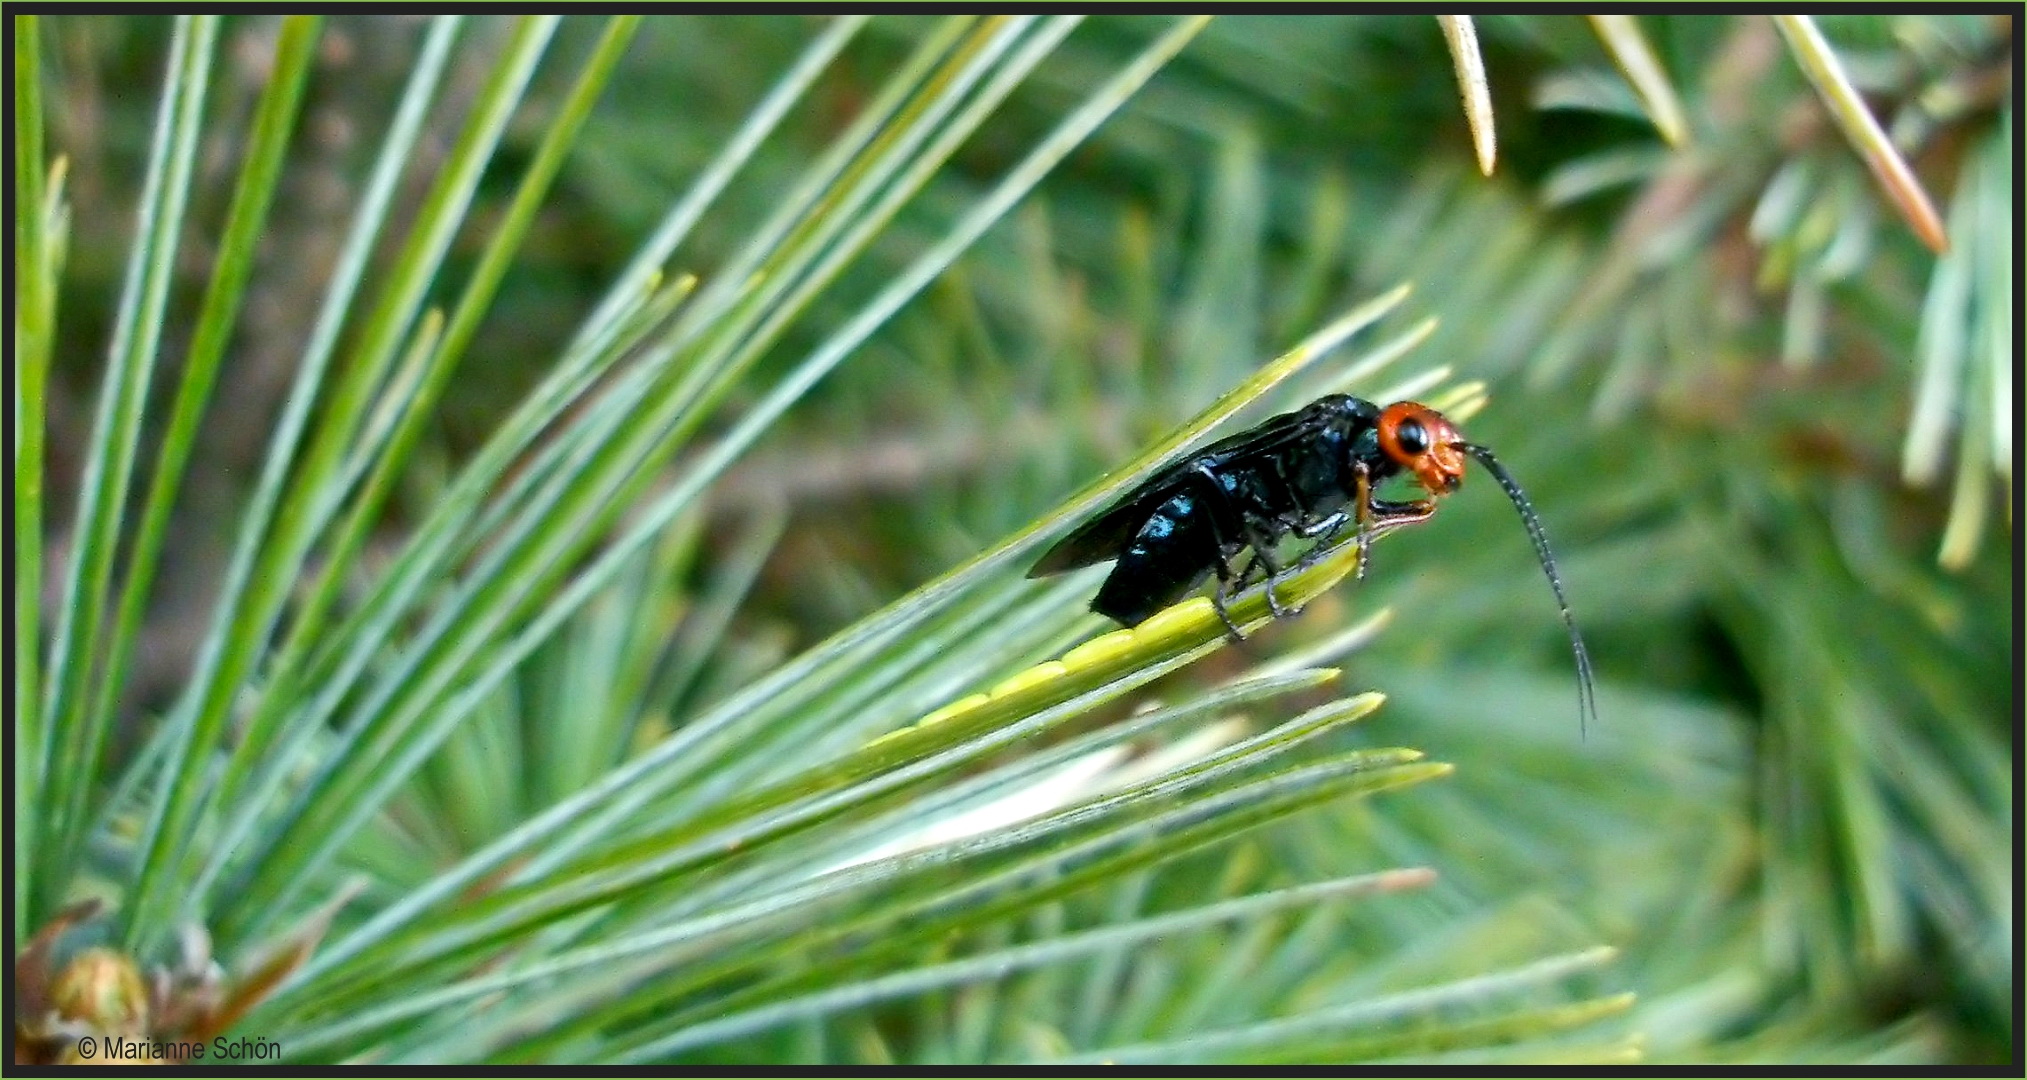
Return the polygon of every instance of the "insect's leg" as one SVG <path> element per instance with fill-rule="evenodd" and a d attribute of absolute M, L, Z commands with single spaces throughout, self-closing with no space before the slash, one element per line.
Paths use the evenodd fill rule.
<path fill-rule="evenodd" d="M 1243 589 L 1255 569 L 1263 570 L 1266 584 L 1265 596 L 1271 613 L 1278 619 L 1292 613 L 1281 605 L 1275 593 L 1275 585 L 1283 570 L 1272 553 L 1275 546 L 1274 537 L 1247 514 L 1240 511 L 1237 515 L 1240 529 L 1244 537 L 1248 553 L 1248 562 L 1236 581 L 1236 588 Z"/>
<path fill-rule="evenodd" d="M 1299 571 L 1313 565 L 1334 550 L 1332 540 L 1351 519 L 1351 515 L 1340 511 L 1306 525 L 1290 526 L 1302 539 L 1317 539 L 1317 543 L 1309 549 L 1290 570 Z"/>
<path fill-rule="evenodd" d="M 1270 611 L 1277 619 L 1295 613 L 1281 605 L 1274 591 L 1274 585 L 1285 568 L 1277 563 L 1270 553 L 1274 546 L 1272 538 L 1250 523 L 1243 526 L 1246 535 L 1247 561 L 1233 582 L 1234 591 L 1241 591 L 1247 586 L 1255 571 L 1262 571 L 1262 579 L 1267 583 L 1266 598 Z"/>
<path fill-rule="evenodd" d="M 1408 502 L 1393 502 L 1374 498 L 1369 468 L 1363 463 L 1354 464 L 1354 502 L 1358 525 L 1356 540 L 1358 551 L 1356 579 L 1362 580 L 1369 566 L 1371 544 L 1377 537 L 1379 529 L 1390 529 L 1426 520 L 1435 513 L 1436 505 L 1433 499 L 1421 499 Z"/>
<path fill-rule="evenodd" d="M 1371 506 L 1374 521 L 1380 526 L 1390 529 L 1425 521 L 1436 513 L 1436 503 L 1431 499 L 1420 499 L 1402 503 L 1374 500 Z"/>
<path fill-rule="evenodd" d="M 1268 555 L 1269 545 L 1263 543 L 1256 530 L 1248 529 L 1254 534 L 1251 540 L 1254 561 L 1265 570 L 1265 597 L 1271 613 L 1278 619 L 1293 613 L 1283 607 L 1275 593 L 1275 587 L 1283 568 L 1275 563 L 1272 557 Z"/>
<path fill-rule="evenodd" d="M 1287 568 L 1275 564 L 1271 556 L 1261 555 L 1268 548 L 1248 543 L 1247 562 L 1234 579 L 1232 591 L 1242 591 L 1254 580 L 1257 572 L 1258 580 L 1270 582 L 1268 601 L 1270 609 L 1278 617 L 1291 612 L 1279 606 L 1277 598 L 1271 594 L 1271 582 Z"/>
<path fill-rule="evenodd" d="M 1354 578 L 1361 583 L 1366 573 L 1372 536 L 1373 503 L 1370 470 L 1364 461 L 1354 463 L 1354 511 L 1357 522 L 1355 541 L 1357 546 Z"/>
<path fill-rule="evenodd" d="M 1290 522 L 1289 526 L 1300 538 L 1318 541 L 1291 566 L 1285 568 L 1289 572 L 1299 572 L 1312 566 L 1334 550 L 1331 540 L 1351 518 L 1344 512 L 1336 512 L 1313 523 L 1305 524 Z M 1297 606 L 1289 610 L 1291 614 L 1299 614 L 1304 606 Z"/>
<path fill-rule="evenodd" d="M 1271 609 L 1278 618 L 1300 614 L 1304 605 L 1289 607 L 1280 605 L 1274 589 L 1279 577 L 1289 573 L 1297 573 L 1310 567 L 1332 551 L 1331 540 L 1351 518 L 1346 513 L 1336 512 L 1308 524 L 1298 519 L 1282 518 L 1281 523 L 1301 539 L 1317 539 L 1317 543 L 1290 565 L 1275 567 L 1268 563 L 1273 573 L 1268 579 L 1267 598 Z"/>
<path fill-rule="evenodd" d="M 1212 598 L 1213 606 L 1226 627 L 1228 636 L 1234 643 L 1244 641 L 1244 635 L 1230 615 L 1227 607 L 1228 587 L 1233 575 L 1225 554 L 1226 540 L 1219 518 L 1218 506 L 1228 513 L 1231 509 L 1229 496 L 1206 467 L 1199 465 L 1197 474 L 1204 488 L 1208 489 L 1210 499 L 1204 504 L 1205 520 L 1211 533 L 1213 553 L 1213 567 L 1217 581 Z"/>
<path fill-rule="evenodd" d="M 1305 524 L 1299 521 L 1289 521 L 1289 527 L 1300 539 L 1314 539 L 1320 537 L 1326 542 L 1335 535 L 1349 519 L 1349 515 L 1340 511 L 1311 523 Z"/>
<path fill-rule="evenodd" d="M 1368 510 L 1368 519 L 1364 526 L 1360 560 L 1361 575 L 1369 559 L 1369 545 L 1377 536 L 1377 528 L 1391 529 L 1427 520 L 1435 513 L 1436 505 L 1432 499 L 1420 499 L 1402 503 L 1371 499 Z"/>
<path fill-rule="evenodd" d="M 1329 518 L 1316 525 L 1303 525 L 1303 519 L 1309 515 L 1309 507 L 1304 506 L 1301 491 L 1288 477 L 1281 458 L 1269 458 L 1269 464 L 1293 508 L 1292 512 L 1275 516 L 1275 523 L 1304 539 L 1315 537 L 1328 526 Z M 1269 552 L 1273 547 L 1273 537 L 1262 536 L 1258 526 L 1248 524 L 1254 553 L 1259 553 L 1259 562 L 1267 568 L 1267 609 L 1277 618 L 1286 618 L 1292 614 L 1301 614 L 1301 608 L 1285 608 L 1275 590 L 1281 583 L 1281 573 L 1290 567 L 1277 566 Z M 1316 559 L 1316 548 L 1303 553 L 1293 569 L 1301 569 Z"/>
<path fill-rule="evenodd" d="M 1212 596 L 1213 607 L 1220 619 L 1226 625 L 1228 638 L 1235 644 L 1244 640 L 1243 632 L 1230 615 L 1228 608 L 1228 586 L 1231 578 L 1229 566 L 1220 553 L 1214 567 L 1217 579 Z"/>

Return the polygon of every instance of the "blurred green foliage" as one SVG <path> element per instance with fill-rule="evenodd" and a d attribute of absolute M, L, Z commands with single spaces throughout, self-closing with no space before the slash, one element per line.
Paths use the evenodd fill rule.
<path fill-rule="evenodd" d="M 2013 236 L 2011 18 L 1949 15 L 1823 17 L 1822 28 L 1950 221 L 1953 250 L 1942 265 L 1896 217 L 1763 18 L 1671 15 L 1640 20 L 1689 115 L 1689 144 L 1665 147 L 1583 19 L 1505 14 L 1477 20 L 1500 138 L 1498 172 L 1477 176 L 1443 38 L 1425 16 L 1219 17 L 1011 215 L 789 412 L 608 598 L 585 610 L 437 753 L 346 855 L 384 904 L 814 643 L 1013 532 L 1186 419 L 1323 322 L 1402 281 L 1415 291 L 1382 330 L 1441 320 L 1410 362 L 1489 384 L 1491 405 L 1465 427 L 1509 462 L 1542 512 L 1599 670 L 1603 723 L 1578 740 L 1567 644 L 1513 511 L 1475 475 L 1433 521 L 1378 545 L 1371 576 L 1150 691 L 1169 704 L 1390 607 L 1387 629 L 1345 662 L 1344 688 L 1384 691 L 1383 710 L 1322 740 L 1333 752 L 1413 745 L 1457 766 L 1454 777 L 1378 801 L 1348 800 L 911 953 L 918 965 L 1241 894 L 1392 867 L 1434 868 L 1429 887 L 1165 941 L 1163 948 L 849 1009 L 705 1051 L 708 1062 L 1033 1060 L 1120 1047 L 1155 1058 L 1462 1060 L 1511 1040 L 1527 1060 L 1995 1062 L 2013 1046 L 2015 664 L 2010 397 L 2010 265 L 1992 239 Z M 398 536 L 542 375 L 673 197 L 706 166 L 826 20 L 772 15 L 646 19 L 584 129 L 449 389 L 381 530 Z M 413 21 L 332 17 L 232 357 L 170 545 L 127 717 L 147 717 L 173 697 L 238 505 L 382 123 L 422 37 Z M 49 520 L 60 545 L 128 242 L 169 26 L 160 19 L 64 16 L 46 20 L 50 148 L 68 156 L 72 225 L 52 372 Z M 730 394 L 733 416 L 924 250 L 1068 109 L 1171 24 L 1152 17 L 1097 17 L 1079 27 Z M 711 277 L 937 20 L 874 18 L 697 229 L 674 268 Z M 1266 1017 L 1528 964 L 1605 942 L 1621 954 L 1551 1005 L 1596 1015 L 1476 1019 L 1517 1033 L 1264 1027 Z M 593 19 L 565 19 L 450 251 L 442 281 L 468 276 L 601 28 Z M 263 17 L 228 20 L 187 236 L 216 231 L 274 27 Z M 513 998 L 549 1054 L 603 1059 L 602 1032 L 563 1023 L 606 1000 L 588 989 L 547 1016 Z M 452 100 L 469 101 L 509 24 L 479 18 L 446 81 Z M 1002 663 L 1060 653 L 1081 596 L 1066 595 Z M 1902 469 L 1923 381 L 1940 466 Z M 456 1039 L 427 1025 L 388 1037 L 395 1058 Z M 187 337 L 196 285 L 178 285 L 167 340 Z M 441 159 L 459 111 L 426 127 L 418 157 Z M 542 725 L 569 708 L 600 716 L 596 736 Z M 429 174 L 414 169 L 395 207 L 405 221 Z M 1174 1043 L 1175 1033 L 1229 1031 L 1231 1045 Z M 724 783 L 779 779 L 762 758 Z M 811 947 L 811 965 L 851 955 L 848 942 Z M 115 758 L 136 753 L 138 719 L 122 726 Z"/>

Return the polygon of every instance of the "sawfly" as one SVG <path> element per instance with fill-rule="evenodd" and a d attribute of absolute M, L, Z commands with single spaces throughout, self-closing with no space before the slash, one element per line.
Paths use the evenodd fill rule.
<path fill-rule="evenodd" d="M 1544 529 L 1528 497 L 1488 448 L 1466 441 L 1450 421 L 1430 407 L 1407 401 L 1382 406 L 1348 395 L 1327 395 L 1301 409 L 1270 418 L 1254 428 L 1215 442 L 1167 467 L 1055 544 L 1028 572 L 1036 578 L 1111 560 L 1115 564 L 1091 603 L 1091 610 L 1131 627 L 1183 598 L 1214 574 L 1213 605 L 1234 641 L 1243 637 L 1227 608 L 1228 597 L 1258 576 L 1266 582 L 1266 601 L 1276 618 L 1296 613 L 1281 603 L 1274 589 L 1283 576 L 1319 560 L 1348 528 L 1358 549 L 1357 577 L 1364 577 L 1370 544 L 1382 532 L 1425 521 L 1436 512 L 1436 499 L 1460 488 L 1468 459 L 1480 462 L 1518 510 L 1558 604 L 1575 656 L 1580 683 L 1580 717 L 1595 715 L 1592 666 L 1569 607 Z M 1381 499 L 1379 485 L 1402 475 L 1421 486 L 1425 497 L 1404 501 Z M 1275 551 L 1289 535 L 1317 543 L 1291 566 L 1278 563 Z M 1248 562 L 1235 573 L 1232 561 L 1243 552 Z"/>

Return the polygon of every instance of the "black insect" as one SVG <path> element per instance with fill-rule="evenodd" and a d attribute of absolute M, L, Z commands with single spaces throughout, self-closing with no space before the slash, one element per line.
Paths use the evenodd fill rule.
<path fill-rule="evenodd" d="M 1268 608 L 1278 617 L 1296 613 L 1280 603 L 1274 588 L 1284 573 L 1306 567 L 1334 549 L 1331 541 L 1349 525 L 1358 548 L 1357 575 L 1363 578 L 1371 542 L 1382 532 L 1426 520 L 1436 512 L 1435 497 L 1453 492 L 1461 485 L 1467 455 L 1486 467 L 1520 513 L 1558 603 L 1574 651 L 1580 680 L 1580 720 L 1595 713 L 1590 659 L 1574 622 L 1540 521 L 1522 490 L 1487 448 L 1465 441 L 1452 423 L 1435 410 L 1411 401 L 1382 407 L 1349 395 L 1330 395 L 1216 443 L 1166 468 L 1052 547 L 1028 573 L 1038 578 L 1109 560 L 1117 561 L 1092 602 L 1092 610 L 1130 627 L 1183 598 L 1214 573 L 1217 580 L 1212 603 L 1235 641 L 1243 636 L 1226 608 L 1229 592 L 1244 588 L 1256 572 L 1265 579 Z M 1376 497 L 1380 483 L 1406 474 L 1430 496 L 1400 503 Z M 1319 541 L 1290 568 L 1277 565 L 1274 550 L 1287 535 Z M 1242 551 L 1250 552 L 1247 564 L 1235 575 L 1230 561 Z"/>

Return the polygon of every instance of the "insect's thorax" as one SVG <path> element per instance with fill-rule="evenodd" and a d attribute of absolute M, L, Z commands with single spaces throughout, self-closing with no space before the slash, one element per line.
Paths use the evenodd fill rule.
<path fill-rule="evenodd" d="M 1336 512 L 1356 495 L 1356 467 L 1362 461 L 1373 484 L 1399 470 L 1379 449 L 1375 430 L 1365 417 L 1353 414 L 1334 416 L 1301 443 L 1248 460 L 1243 467 L 1226 468 L 1217 477 L 1230 506 L 1264 526 L 1313 523 Z"/>
<path fill-rule="evenodd" d="M 1400 472 L 1400 466 L 1381 450 L 1379 436 L 1380 407 L 1370 402 L 1345 395 L 1334 395 L 1319 400 L 1311 406 L 1324 412 L 1329 421 L 1318 436 L 1313 454 L 1305 455 L 1310 468 L 1298 486 L 1304 496 L 1318 499 L 1335 498 L 1341 502 L 1355 496 L 1358 467 L 1363 465 L 1368 481 L 1374 485 Z"/>
<path fill-rule="evenodd" d="M 1290 486 L 1293 496 L 1315 511 L 1332 511 L 1357 495 L 1357 474 L 1362 466 L 1369 484 L 1373 487 L 1402 471 L 1399 464 L 1382 451 L 1379 440 L 1376 407 L 1356 399 L 1345 399 L 1346 405 L 1334 411 L 1332 422 L 1319 431 L 1308 453 L 1291 456 Z"/>
<path fill-rule="evenodd" d="M 1358 433 L 1349 427 L 1334 425 L 1318 434 L 1307 452 L 1283 456 L 1274 477 L 1276 512 L 1292 516 L 1311 517 L 1334 510 L 1351 495 L 1350 455 Z"/>

